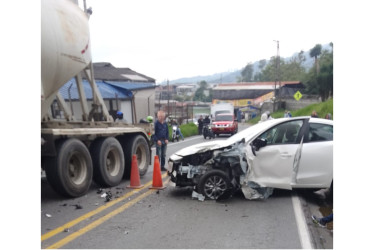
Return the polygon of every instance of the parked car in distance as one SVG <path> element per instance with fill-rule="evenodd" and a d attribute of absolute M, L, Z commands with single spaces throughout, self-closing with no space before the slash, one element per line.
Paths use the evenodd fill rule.
<path fill-rule="evenodd" d="M 196 190 L 201 194 L 210 199 L 216 199 L 232 195 L 236 190 L 241 190 L 247 199 L 266 199 L 271 195 L 274 188 L 286 189 L 290 190 L 296 188 L 320 189 L 332 187 L 333 177 L 333 120 L 306 117 L 283 118 L 268 120 L 254 125 L 224 140 L 216 140 L 202 143 L 185 148 L 175 153 L 169 157 L 167 170 L 172 182 L 178 187 L 191 186 L 196 186 Z"/>
<path fill-rule="evenodd" d="M 212 124 L 212 130 L 215 135 L 225 134 L 229 134 L 233 135 L 237 133 L 238 131 L 238 123 L 234 116 L 234 114 L 224 113 L 226 114 L 220 114 L 216 115 L 215 120 Z"/>

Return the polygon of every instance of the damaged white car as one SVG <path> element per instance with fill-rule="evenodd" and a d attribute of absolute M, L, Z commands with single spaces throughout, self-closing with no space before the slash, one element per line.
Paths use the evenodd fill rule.
<path fill-rule="evenodd" d="M 303 188 L 321 189 L 331 187 L 333 178 L 333 121 L 325 119 L 313 118 L 309 117 L 280 118 L 266 121 L 252 126 L 225 140 L 215 140 L 191 146 L 183 149 L 170 156 L 167 168 L 172 181 L 179 187 L 194 186 L 197 192 L 209 199 L 222 199 L 230 197 L 236 190 L 241 190 L 247 199 L 266 199 L 272 194 L 273 188 L 288 189 Z"/>

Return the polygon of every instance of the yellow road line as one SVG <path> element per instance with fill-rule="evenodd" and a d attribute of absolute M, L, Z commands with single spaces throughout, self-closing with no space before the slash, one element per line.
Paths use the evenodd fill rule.
<path fill-rule="evenodd" d="M 133 190 L 132 191 L 117 199 L 111 201 L 102 206 L 73 220 L 41 236 L 41 241 L 43 241 L 52 237 L 59 233 L 63 232 L 65 228 L 70 228 L 75 225 L 88 218 L 99 213 L 108 208 L 125 199 L 135 194 L 151 185 L 153 181 L 151 181 L 146 184 L 142 188 Z M 163 173 L 162 178 L 167 177 L 167 173 Z"/>
<path fill-rule="evenodd" d="M 49 249 L 56 249 L 61 247 L 65 245 L 83 234 L 93 229 L 109 219 L 135 204 L 140 200 L 146 197 L 152 193 L 156 191 L 157 190 L 152 189 L 137 197 L 125 204 L 109 213 L 93 222 L 77 231 L 59 241 L 54 244 L 46 248 Z"/>

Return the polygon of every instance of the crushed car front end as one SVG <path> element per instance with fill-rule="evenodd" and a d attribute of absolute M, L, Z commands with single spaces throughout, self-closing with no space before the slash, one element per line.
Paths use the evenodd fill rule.
<path fill-rule="evenodd" d="M 198 192 L 211 199 L 215 199 L 224 194 L 230 195 L 233 190 L 240 188 L 240 178 L 245 175 L 248 167 L 245 159 L 244 146 L 244 140 L 229 146 L 207 150 L 183 157 L 175 154 L 170 157 L 169 160 L 168 171 L 172 181 L 179 187 L 191 186 L 195 186 Z"/>

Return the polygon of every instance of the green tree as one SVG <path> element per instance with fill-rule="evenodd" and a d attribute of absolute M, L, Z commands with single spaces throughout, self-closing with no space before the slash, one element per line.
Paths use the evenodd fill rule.
<path fill-rule="evenodd" d="M 281 70 L 282 76 L 282 80 L 285 81 L 293 81 L 297 80 L 300 81 L 305 77 L 306 71 L 302 64 L 306 60 L 303 51 L 301 51 L 297 56 L 290 58 L 292 59 L 288 62 L 283 64 Z"/>
<path fill-rule="evenodd" d="M 259 66 L 258 64 L 259 69 L 259 73 L 258 71 L 254 76 L 254 81 L 263 81 L 262 71 L 266 65 L 267 61 L 264 59 L 263 59 L 259 61 Z"/>
<path fill-rule="evenodd" d="M 324 102 L 329 96 L 333 96 L 333 50 L 329 52 L 325 49 L 320 55 L 320 70 L 318 74 L 316 69 L 319 65 L 314 65 L 310 70 L 307 75 L 305 79 L 306 89 L 307 93 L 312 94 L 318 94 Z M 333 49 L 333 44 L 331 42 L 330 45 Z"/>
<path fill-rule="evenodd" d="M 262 71 L 261 73 L 262 77 L 262 81 L 275 81 L 277 78 L 277 72 L 276 68 L 277 62 L 277 58 L 275 57 L 271 57 L 270 61 Z M 282 58 L 280 58 L 279 63 L 279 74 L 280 72 L 279 81 L 280 81 L 284 80 L 282 76 L 282 70 L 284 67 L 285 62 L 284 61 Z"/>
<path fill-rule="evenodd" d="M 318 57 L 321 53 L 322 48 L 321 44 L 319 44 L 315 45 L 310 51 L 309 54 L 312 58 L 313 56 L 315 60 L 315 68 L 318 75 L 319 71 Z"/>
<path fill-rule="evenodd" d="M 199 84 L 200 87 L 197 89 L 193 98 L 194 101 L 211 102 L 212 100 L 212 91 L 209 89 L 208 91 L 208 83 L 205 81 L 201 81 Z M 209 92 L 208 96 L 205 95 L 206 90 L 207 91 Z"/>
<path fill-rule="evenodd" d="M 253 67 L 252 63 L 248 63 L 241 72 L 241 77 L 237 80 L 240 82 L 248 82 L 252 81 L 253 73 Z"/>

